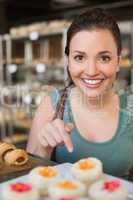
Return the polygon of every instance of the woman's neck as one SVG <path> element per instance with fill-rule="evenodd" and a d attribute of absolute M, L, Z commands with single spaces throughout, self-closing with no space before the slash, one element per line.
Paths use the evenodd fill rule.
<path fill-rule="evenodd" d="M 83 92 L 78 89 L 79 94 L 80 98 L 79 98 L 83 106 L 84 106 L 89 110 L 96 111 L 100 111 L 104 110 L 108 107 L 109 107 L 112 101 L 116 96 L 115 92 L 113 90 L 107 91 L 107 92 L 103 94 L 93 98 L 89 98 L 87 95 L 83 94 Z"/>

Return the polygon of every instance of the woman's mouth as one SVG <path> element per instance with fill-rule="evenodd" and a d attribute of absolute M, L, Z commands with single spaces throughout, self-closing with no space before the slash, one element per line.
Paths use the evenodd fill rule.
<path fill-rule="evenodd" d="M 96 88 L 100 87 L 100 86 L 102 83 L 104 79 L 82 79 L 83 82 L 87 88 Z"/>

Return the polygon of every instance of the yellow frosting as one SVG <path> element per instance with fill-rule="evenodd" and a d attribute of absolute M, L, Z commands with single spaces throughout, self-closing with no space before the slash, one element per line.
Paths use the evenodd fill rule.
<path fill-rule="evenodd" d="M 83 160 L 79 161 L 79 168 L 83 170 L 86 170 L 94 168 L 96 164 L 92 161 L 88 159 L 89 160 L 85 159 L 87 160 Z"/>
<path fill-rule="evenodd" d="M 68 189 L 76 189 L 77 187 L 77 185 L 70 181 L 63 181 L 57 184 L 57 186 L 61 188 Z"/>
<path fill-rule="evenodd" d="M 39 174 L 42 176 L 47 177 L 52 177 L 57 175 L 57 171 L 54 169 L 50 167 L 43 167 L 43 168 L 39 170 Z"/>

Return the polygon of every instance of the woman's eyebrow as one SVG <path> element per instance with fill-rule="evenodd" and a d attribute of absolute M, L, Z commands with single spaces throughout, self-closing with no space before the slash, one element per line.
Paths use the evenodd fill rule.
<path fill-rule="evenodd" d="M 103 54 L 107 54 L 105 53 L 112 54 L 110 51 L 106 50 L 107 51 L 102 51 L 97 54 L 101 54 L 99 55 Z"/>
<path fill-rule="evenodd" d="M 85 52 L 77 50 L 74 50 L 74 53 L 87 54 Z"/>
<path fill-rule="evenodd" d="M 101 51 L 97 53 L 100 55 L 107 54 L 111 54 L 113 53 L 107 50 L 104 51 Z M 77 53 L 82 55 L 86 55 L 86 52 L 78 50 L 74 50 L 73 53 Z"/>

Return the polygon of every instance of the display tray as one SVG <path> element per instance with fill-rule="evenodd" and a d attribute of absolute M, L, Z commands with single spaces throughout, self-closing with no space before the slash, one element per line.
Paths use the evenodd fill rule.
<path fill-rule="evenodd" d="M 3 163 L 1 167 L 0 168 L 0 182 L 1 182 L 14 178 L 18 176 L 21 176 L 25 174 L 31 169 L 37 166 L 44 165 L 55 165 L 55 163 L 51 161 L 40 158 L 36 156 L 34 156 L 30 154 L 29 153 L 29 158 L 28 162 L 24 165 L 20 166 L 9 166 Z"/>
<path fill-rule="evenodd" d="M 29 156 L 29 159 L 27 163 L 21 166 L 10 166 L 4 163 L 2 165 L 0 168 L 0 177 L 2 175 L 6 175 L 10 173 L 13 173 L 18 171 L 27 170 L 32 168 L 38 164 L 37 159 L 36 161 L 33 157 Z"/>
<path fill-rule="evenodd" d="M 64 163 L 66 164 L 56 165 L 56 166 L 60 171 L 63 178 L 72 178 L 71 172 L 70 171 L 72 164 L 68 163 Z M 2 190 L 2 187 L 6 184 L 13 182 L 19 181 L 24 182 L 28 182 L 28 175 L 24 175 L 26 176 L 22 176 L 18 178 L 13 179 L 9 181 L 1 183 L 0 186 L 0 200 L 2 200 L 1 194 Z M 133 200 L 133 183 L 131 182 L 126 181 L 122 179 L 120 179 L 123 183 L 127 189 L 128 191 L 129 196 L 128 200 Z M 106 176 L 110 179 L 114 178 L 113 176 L 107 175 Z M 42 198 L 39 200 L 48 200 L 48 198 Z"/>

